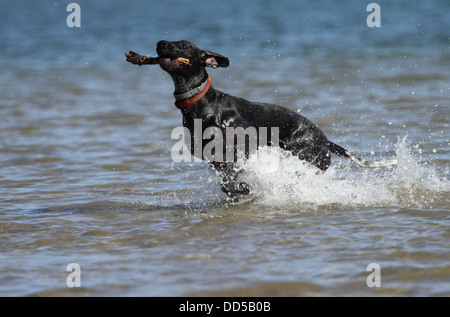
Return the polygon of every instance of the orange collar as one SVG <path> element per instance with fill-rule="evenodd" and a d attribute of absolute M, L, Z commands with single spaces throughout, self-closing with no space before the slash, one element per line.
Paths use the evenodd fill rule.
<path fill-rule="evenodd" d="M 211 79 L 208 75 L 208 78 L 205 84 L 206 84 L 204 88 L 199 92 L 192 97 L 186 100 L 179 102 L 175 101 L 175 106 L 179 109 L 183 109 L 188 107 L 200 100 L 203 96 L 207 93 L 211 86 Z"/>

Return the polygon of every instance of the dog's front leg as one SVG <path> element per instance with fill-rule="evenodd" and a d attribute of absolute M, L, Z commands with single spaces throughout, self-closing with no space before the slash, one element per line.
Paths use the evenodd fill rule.
<path fill-rule="evenodd" d="M 234 198 L 237 195 L 249 195 L 251 187 L 247 183 L 238 181 L 238 176 L 242 171 L 236 169 L 235 164 L 231 163 L 222 163 L 224 162 L 218 163 L 216 161 L 213 165 L 218 174 L 221 179 L 221 187 L 222 191 L 226 193 L 230 197 Z"/>

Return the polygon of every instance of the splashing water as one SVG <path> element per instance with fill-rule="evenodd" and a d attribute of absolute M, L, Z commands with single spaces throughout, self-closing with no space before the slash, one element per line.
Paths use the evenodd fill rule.
<path fill-rule="evenodd" d="M 257 153 L 241 166 L 245 171 L 243 178 L 253 187 L 256 203 L 283 206 L 287 205 L 315 209 L 321 206 L 361 207 L 433 208 L 434 204 L 440 204 L 443 200 L 447 200 L 450 182 L 445 178 L 440 178 L 438 173 L 433 166 L 420 163 L 420 158 L 413 155 L 410 151 L 411 147 L 404 138 L 398 141 L 395 147 L 398 165 L 394 167 L 381 169 L 361 168 L 347 161 L 341 161 L 337 164 L 332 165 L 326 172 L 320 173 L 313 167 L 295 157 L 290 153 L 277 148 L 265 147 L 260 148 Z"/>

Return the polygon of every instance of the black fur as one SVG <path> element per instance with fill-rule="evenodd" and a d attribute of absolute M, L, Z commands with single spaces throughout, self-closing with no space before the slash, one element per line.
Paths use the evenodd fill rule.
<path fill-rule="evenodd" d="M 226 127 L 240 127 L 244 128 L 279 127 L 279 144 L 274 144 L 290 152 L 324 172 L 330 165 L 331 153 L 348 158 L 351 157 L 345 149 L 329 141 L 323 132 L 313 123 L 296 112 L 280 106 L 266 103 L 251 102 L 247 100 L 224 93 L 211 87 L 208 92 L 198 101 L 192 105 L 180 110 L 183 117 L 183 124 L 191 133 L 191 150 L 194 154 L 194 119 L 201 119 L 203 131 L 209 127 L 217 127 L 222 130 L 224 137 Z M 209 78 L 205 67 L 226 67 L 230 64 L 228 58 L 216 53 L 203 50 L 188 41 L 180 41 L 176 42 L 160 41 L 157 45 L 157 51 L 161 68 L 171 75 L 175 86 L 175 94 L 185 93 L 202 84 Z M 248 184 L 236 181 L 238 173 L 233 162 L 210 162 L 222 177 L 222 190 L 231 196 L 238 194 L 249 194 L 250 188 Z M 189 64 L 177 63 L 174 59 L 180 57 L 189 59 Z M 211 140 L 203 140 L 203 147 Z M 224 154 L 226 149 L 224 143 Z"/>

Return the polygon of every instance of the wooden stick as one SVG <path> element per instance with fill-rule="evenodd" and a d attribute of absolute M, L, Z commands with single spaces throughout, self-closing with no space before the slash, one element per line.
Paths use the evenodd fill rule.
<path fill-rule="evenodd" d="M 190 62 L 189 59 L 179 57 L 175 59 L 177 62 L 181 62 L 181 63 L 189 65 Z"/>
<path fill-rule="evenodd" d="M 132 51 L 128 51 L 130 52 L 125 53 L 127 61 L 133 64 L 136 64 L 140 66 L 149 64 L 150 65 L 155 64 L 159 64 L 160 58 L 159 56 L 155 58 L 138 54 Z M 175 59 L 174 60 L 174 61 L 188 65 L 190 64 L 190 60 L 185 58 L 179 57 Z"/>
<path fill-rule="evenodd" d="M 128 51 L 130 52 L 125 53 L 127 61 L 133 64 L 136 64 L 140 66 L 147 64 L 159 64 L 159 57 L 155 58 L 147 56 L 140 55 L 132 51 Z"/>

